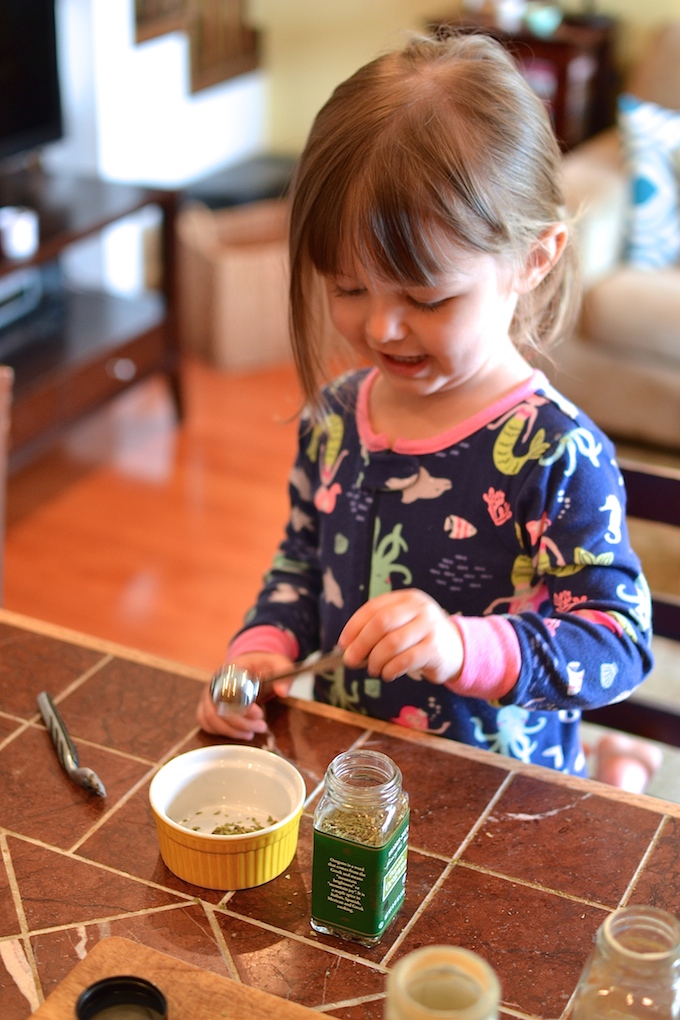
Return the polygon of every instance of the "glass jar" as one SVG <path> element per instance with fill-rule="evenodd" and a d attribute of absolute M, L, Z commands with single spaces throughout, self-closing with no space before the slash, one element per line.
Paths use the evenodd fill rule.
<path fill-rule="evenodd" d="M 658 1018 L 673 1020 L 680 1017 L 680 924 L 674 916 L 661 909 L 645 906 L 629 906 L 615 911 L 607 917 L 599 929 L 595 948 L 587 962 L 578 985 L 571 1020 L 598 1020 L 605 1017 L 632 1020 Z"/>
<path fill-rule="evenodd" d="M 416 950 L 399 960 L 388 976 L 387 985 L 386 1020 L 499 1020 L 500 985 L 494 970 L 477 954 L 459 947 L 434 945 Z"/>
<path fill-rule="evenodd" d="M 376 751 L 359 749 L 342 753 L 331 762 L 326 772 L 324 792 L 314 814 L 311 925 L 317 932 L 336 935 L 369 946 L 377 944 L 397 914 L 404 900 L 408 841 L 409 808 L 407 795 L 402 789 L 402 777 L 399 768 L 387 755 Z"/>

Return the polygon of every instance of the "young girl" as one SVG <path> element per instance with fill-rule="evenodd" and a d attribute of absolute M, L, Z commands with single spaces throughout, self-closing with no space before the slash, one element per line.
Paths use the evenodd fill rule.
<path fill-rule="evenodd" d="M 254 608 L 228 650 L 230 659 L 266 677 L 319 650 L 344 649 L 344 666 L 315 680 L 315 699 L 567 772 L 586 773 L 579 733 L 580 710 L 624 698 L 650 670 L 650 595 L 626 533 L 624 491 L 609 439 L 529 365 L 529 353 L 563 333 L 576 302 L 573 259 L 559 184 L 560 156 L 546 112 L 500 47 L 483 36 L 453 36 L 447 39 L 417 39 L 403 50 L 376 59 L 338 87 L 317 118 L 296 172 L 291 209 L 291 316 L 295 359 L 307 403 L 290 484 L 291 512 L 287 530 Z M 218 717 L 206 688 L 197 715 L 205 730 L 247 739 L 266 730 L 262 709 L 254 705 L 245 716 Z M 325 299 L 332 323 L 362 366 L 322 389 L 324 374 L 340 338 L 328 350 L 319 295 Z"/>

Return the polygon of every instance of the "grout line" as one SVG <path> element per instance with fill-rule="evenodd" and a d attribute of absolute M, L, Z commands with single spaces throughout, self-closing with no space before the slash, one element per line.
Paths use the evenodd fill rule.
<path fill-rule="evenodd" d="M 0 740 L 0 752 L 8 746 L 16 739 L 24 733 L 30 728 L 30 723 L 25 720 L 17 721 L 17 728 L 10 733 L 2 740 Z"/>
<path fill-rule="evenodd" d="M 200 901 L 207 918 L 218 948 L 222 954 L 224 963 L 231 978 L 239 983 L 243 983 L 237 968 L 231 952 L 228 947 L 223 933 L 216 916 L 217 912 L 215 908 L 210 906 L 204 901 Z"/>
<path fill-rule="evenodd" d="M 665 828 L 668 822 L 668 816 L 663 816 L 635 872 L 619 903 L 619 906 L 625 906 L 634 891 L 637 882 L 649 859 L 659 842 Z"/>
<path fill-rule="evenodd" d="M 379 993 L 368 994 L 351 999 L 337 1000 L 331 1003 L 324 1003 L 314 1007 L 315 1011 L 325 1014 L 332 1010 L 347 1009 L 376 1002 L 385 1002 L 385 992 Z"/>
<path fill-rule="evenodd" d="M 478 865 L 464 861 L 457 861 L 455 866 L 491 876 L 510 883 L 543 892 L 570 901 L 610 912 L 613 908 L 608 904 L 586 898 L 564 891 L 552 888 L 530 880 L 512 876 Z"/>
<path fill-rule="evenodd" d="M 77 931 L 84 928 L 97 927 L 109 924 L 114 921 L 147 916 L 183 909 L 195 902 L 196 897 L 192 897 L 187 903 L 168 904 L 100 917 L 83 920 L 42 928 L 34 929 L 27 934 L 27 939 L 42 935 L 71 931 Z M 15 936 L 0 937 L 0 944 L 11 941 Z"/>
<path fill-rule="evenodd" d="M 340 957 L 348 960 L 354 964 L 360 964 L 371 970 L 381 973 L 385 973 L 386 969 L 382 963 L 375 963 L 357 955 L 350 950 L 345 950 L 340 947 L 330 946 L 320 942 L 312 935 L 306 936 L 287 929 L 283 929 L 256 918 L 241 914 L 233 910 L 223 909 L 224 915 L 252 925 L 268 932 L 291 939 L 304 945 L 310 946 L 327 953 L 331 956 Z"/>
<path fill-rule="evenodd" d="M 76 854 L 79 849 L 105 824 L 118 813 L 141 788 L 147 782 L 154 771 L 155 766 L 150 766 L 145 774 L 123 794 L 117 802 L 108 810 L 84 833 L 68 848 L 67 854 Z"/>
<path fill-rule="evenodd" d="M 0 838 L 2 834 L 9 835 L 21 841 L 46 850 L 75 861 L 87 865 L 128 880 L 136 884 L 161 891 L 167 894 L 175 896 L 186 902 L 196 902 L 197 896 L 182 892 L 130 873 L 122 871 L 114 867 L 50 844 L 45 843 L 37 839 L 4 827 L 0 827 Z M 29 930 L 29 934 L 35 934 L 34 930 Z M 151 911 L 139 911 L 142 913 Z"/>
<path fill-rule="evenodd" d="M 3 831 L 0 835 L 0 845 L 2 852 L 2 856 L 14 905 L 19 923 L 21 935 L 28 935 L 29 929 L 14 868 L 10 850 L 7 844 L 7 834 Z"/>

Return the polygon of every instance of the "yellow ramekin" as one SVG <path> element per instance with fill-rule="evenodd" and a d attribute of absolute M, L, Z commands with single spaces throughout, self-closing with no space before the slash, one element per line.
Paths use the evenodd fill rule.
<path fill-rule="evenodd" d="M 166 866 L 178 877 L 194 885 L 223 890 L 241 889 L 261 885 L 282 873 L 292 860 L 297 848 L 299 825 L 306 793 L 303 777 L 289 761 L 266 750 L 240 745 L 213 745 L 187 752 L 172 759 L 157 772 L 150 785 L 149 797 L 156 824 L 161 855 Z M 213 825 L 211 817 L 221 808 L 226 816 L 254 815 L 263 823 L 268 815 L 277 820 L 256 832 L 228 835 L 192 831 L 192 822 Z"/>

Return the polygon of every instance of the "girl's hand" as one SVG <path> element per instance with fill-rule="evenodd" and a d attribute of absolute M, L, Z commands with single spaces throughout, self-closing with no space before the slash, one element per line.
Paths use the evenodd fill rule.
<path fill-rule="evenodd" d="M 219 714 L 210 694 L 210 685 L 208 682 L 202 691 L 197 709 L 196 718 L 200 727 L 207 732 L 240 740 L 252 740 L 255 733 L 266 733 L 268 728 L 261 705 L 255 702 L 242 714 L 234 713 L 223 716 Z M 292 669 L 293 662 L 285 656 L 271 653 L 247 653 L 233 660 L 235 664 L 262 678 Z M 286 696 L 293 680 L 278 681 L 268 689 L 280 696 Z"/>
<path fill-rule="evenodd" d="M 432 683 L 439 684 L 454 680 L 459 676 L 463 664 L 464 648 L 460 633 L 454 621 L 433 598 L 419 589 L 404 589 L 382 594 L 368 601 L 350 618 L 339 637 L 338 643 L 345 650 L 344 659 L 349 668 L 357 667 L 363 660 L 368 660 L 369 675 L 390 681 L 403 674 L 419 674 Z"/>

